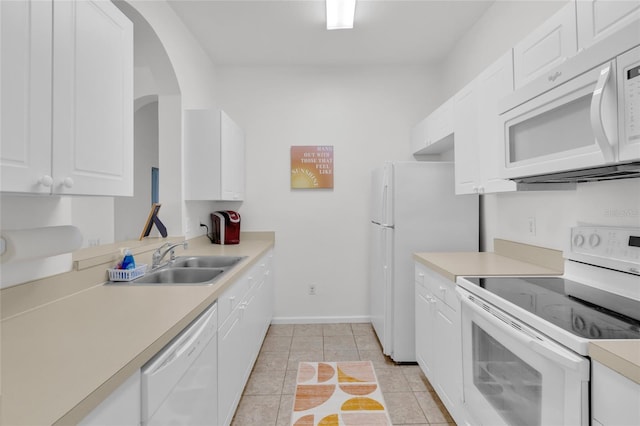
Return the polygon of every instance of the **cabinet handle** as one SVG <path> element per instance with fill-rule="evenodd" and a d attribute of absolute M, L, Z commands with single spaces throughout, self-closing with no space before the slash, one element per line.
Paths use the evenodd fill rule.
<path fill-rule="evenodd" d="M 553 82 L 559 77 L 563 74 L 557 70 L 556 72 L 548 76 L 548 81 Z"/>
<path fill-rule="evenodd" d="M 45 187 L 51 187 L 53 184 L 53 178 L 49 175 L 44 175 L 39 179 L 38 183 Z"/>
<path fill-rule="evenodd" d="M 74 180 L 70 177 L 66 177 L 61 181 L 60 185 L 65 187 L 66 188 L 72 188 L 74 184 Z"/>
<path fill-rule="evenodd" d="M 593 93 L 590 111 L 590 118 L 592 129 L 596 138 L 596 142 L 601 151 L 606 163 L 611 162 L 615 159 L 613 147 L 604 127 L 602 113 L 604 94 L 605 89 L 611 73 L 611 63 L 608 63 L 601 71 L 596 86 Z"/>

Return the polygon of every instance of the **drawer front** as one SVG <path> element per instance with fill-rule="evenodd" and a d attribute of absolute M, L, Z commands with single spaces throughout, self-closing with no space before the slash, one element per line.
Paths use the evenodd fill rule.
<path fill-rule="evenodd" d="M 231 313 L 235 309 L 239 306 L 243 298 L 249 290 L 251 282 L 250 281 L 251 271 L 242 275 L 239 279 L 223 292 L 223 293 L 218 299 L 218 320 L 221 325 Z"/>
<path fill-rule="evenodd" d="M 455 283 L 443 277 L 437 273 L 427 268 L 425 270 L 425 285 L 433 294 L 437 298 L 456 311 L 459 311 L 460 302 L 455 291 Z"/>

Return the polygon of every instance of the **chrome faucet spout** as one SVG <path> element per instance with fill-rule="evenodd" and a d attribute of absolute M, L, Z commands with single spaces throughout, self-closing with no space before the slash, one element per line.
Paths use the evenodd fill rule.
<path fill-rule="evenodd" d="M 174 249 L 179 246 L 183 246 L 184 250 L 188 248 L 188 242 L 184 241 L 185 242 L 173 244 L 167 243 L 164 244 L 155 251 L 152 256 L 152 269 L 159 267 L 161 262 L 168 253 L 170 254 L 170 261 L 175 260 L 175 253 Z M 167 247 L 164 251 L 162 250 Z"/>

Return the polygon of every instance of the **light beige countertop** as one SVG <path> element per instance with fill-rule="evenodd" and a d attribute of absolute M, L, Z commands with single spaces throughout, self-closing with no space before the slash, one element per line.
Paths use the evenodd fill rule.
<path fill-rule="evenodd" d="M 503 240 L 495 240 L 495 252 L 416 253 L 414 255 L 415 260 L 455 282 L 458 276 L 537 275 L 558 275 L 563 273 L 562 252 L 555 250 L 521 244 Z M 589 344 L 589 357 L 640 384 L 640 340 L 602 340 Z"/>
<path fill-rule="evenodd" d="M 30 425 L 75 424 L 93 409 L 132 374 L 143 365 L 207 307 L 237 278 L 274 245 L 274 233 L 259 233 L 249 238 L 244 233 L 239 245 L 225 246 L 213 245 L 204 237 L 192 240 L 187 251 L 176 250 L 176 255 L 244 255 L 249 256 L 212 286 L 119 286 L 102 285 L 103 279 L 78 290 L 79 284 L 71 282 L 87 276 L 78 271 L 51 278 L 58 285 L 66 279 L 73 290 L 66 295 L 61 289 L 53 300 L 46 301 L 40 300 L 38 306 L 30 306 L 27 301 L 29 293 L 38 293 L 39 289 L 26 284 L 2 294 L 3 316 L 1 327 L 1 425 Z M 100 277 L 106 277 L 105 271 L 109 264 L 88 267 L 96 270 Z M 144 263 L 150 259 L 150 252 L 136 257 L 137 263 Z M 22 306 L 22 311 L 7 309 L 12 304 Z"/>
<path fill-rule="evenodd" d="M 495 252 L 459 252 L 443 253 L 437 252 L 415 253 L 414 259 L 451 280 L 455 282 L 458 276 L 524 275 L 559 275 L 563 273 L 563 260 L 561 251 L 511 242 L 504 240 L 494 240 Z"/>
<path fill-rule="evenodd" d="M 636 383 L 640 384 L 640 340 L 600 340 L 589 343 L 589 355 L 592 359 L 597 361 L 611 369 L 628 378 Z"/>

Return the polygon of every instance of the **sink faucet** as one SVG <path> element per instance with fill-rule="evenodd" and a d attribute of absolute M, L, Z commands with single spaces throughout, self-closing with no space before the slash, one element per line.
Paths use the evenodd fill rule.
<path fill-rule="evenodd" d="M 164 257 L 169 253 L 171 261 L 175 260 L 175 255 L 174 248 L 178 246 L 183 246 L 184 250 L 188 248 L 188 241 L 183 241 L 185 242 L 175 244 L 167 243 L 164 244 L 155 251 L 152 256 L 152 269 L 157 268 Z M 167 247 L 164 251 L 162 250 Z"/>

